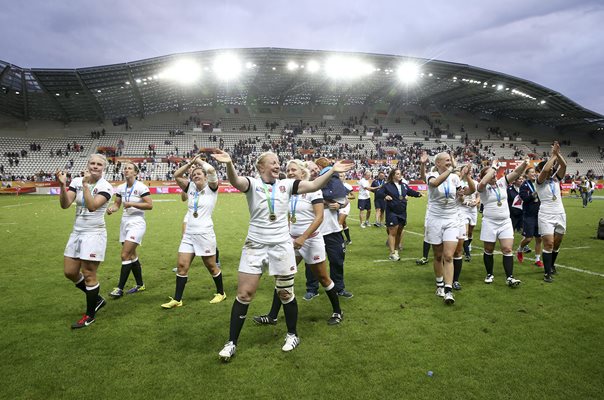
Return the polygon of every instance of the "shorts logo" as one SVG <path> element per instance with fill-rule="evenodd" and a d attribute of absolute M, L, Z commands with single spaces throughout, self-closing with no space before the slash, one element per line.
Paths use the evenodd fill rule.
<path fill-rule="evenodd" d="M 291 266 L 290 269 L 290 271 L 295 271 L 296 267 L 295 266 Z"/>
<path fill-rule="evenodd" d="M 135 236 L 130 236 L 130 239 L 135 240 Z"/>
<path fill-rule="evenodd" d="M 88 256 L 91 258 L 96 258 L 96 254 L 94 253 L 92 253 Z"/>
<path fill-rule="evenodd" d="M 210 253 L 210 250 L 208 249 L 206 250 L 205 251 L 206 254 Z"/>
<path fill-rule="evenodd" d="M 314 261 L 316 261 L 320 260 L 320 256 L 319 255 L 315 255 L 313 258 Z"/>
<path fill-rule="evenodd" d="M 283 185 L 279 187 L 279 189 L 281 193 L 285 193 L 286 191 L 285 185 L 284 187 Z"/>

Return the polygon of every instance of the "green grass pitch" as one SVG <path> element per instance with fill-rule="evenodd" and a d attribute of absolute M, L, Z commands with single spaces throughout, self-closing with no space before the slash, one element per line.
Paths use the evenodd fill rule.
<path fill-rule="evenodd" d="M 431 265 L 417 266 L 413 260 L 421 254 L 425 199 L 410 199 L 409 220 L 400 262 L 388 262 L 384 228 L 359 229 L 356 209 L 349 218 L 353 243 L 347 250 L 345 271 L 347 288 L 355 297 L 341 302 L 345 321 L 338 327 L 325 324 L 331 312 L 325 292 L 310 302 L 304 301 L 304 273 L 297 273 L 300 347 L 288 355 L 280 350 L 286 331 L 282 314 L 276 327 L 255 326 L 250 317 L 268 311 L 273 284 L 271 277 L 264 276 L 240 338 L 237 354 L 229 364 L 222 364 L 216 355 L 227 339 L 230 310 L 236 291 L 237 265 L 248 225 L 248 208 L 242 194 L 220 194 L 213 218 L 221 255 L 227 301 L 214 305 L 209 304 L 215 286 L 199 259 L 193 262 L 181 309 L 164 310 L 159 307 L 174 291 L 174 268 L 185 207 L 178 196 L 154 196 L 154 209 L 147 213 L 148 232 L 139 251 L 147 292 L 108 301 L 91 327 L 73 332 L 69 326 L 84 312 L 85 298 L 63 275 L 63 250 L 73 225 L 74 209 L 61 210 L 56 197 L 38 196 L 0 197 L 0 360 L 0 399 L 99 398 L 315 399 L 320 398 L 366 399 L 381 398 L 440 399 L 600 399 L 604 388 L 604 281 L 603 242 L 595 239 L 597 221 L 604 216 L 604 201 L 596 200 L 584 210 L 579 199 L 564 198 L 568 227 L 558 259 L 559 273 L 554 284 L 542 283 L 542 272 L 527 259 L 523 264 L 515 263 L 515 276 L 524 282 L 515 290 L 505 286 L 501 256 L 496 256 L 495 283 L 486 286 L 479 240 L 474 240 L 473 261 L 464 265 L 456 305 L 447 308 L 434 294 L 434 277 Z M 107 216 L 108 242 L 106 257 L 98 272 L 103 296 L 117 284 L 120 266 L 119 225 L 121 214 Z"/>

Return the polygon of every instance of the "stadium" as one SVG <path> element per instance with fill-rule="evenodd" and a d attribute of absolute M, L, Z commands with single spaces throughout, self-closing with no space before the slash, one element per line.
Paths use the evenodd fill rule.
<path fill-rule="evenodd" d="M 602 388 L 602 284 L 601 241 L 597 240 L 598 222 L 603 217 L 604 117 L 535 82 L 465 64 L 395 55 L 277 48 L 238 48 L 182 53 L 118 64 L 72 69 L 23 68 L 0 60 L 0 145 L 2 255 L 1 284 L 4 303 L 2 345 L 4 387 L 1 398 L 70 398 L 88 394 L 103 398 L 122 394 L 136 397 L 383 398 L 599 398 Z M 237 268 L 248 225 L 245 197 L 229 183 L 226 169 L 211 156 L 217 148 L 229 153 L 240 176 L 255 176 L 255 159 L 266 150 L 278 155 L 283 173 L 288 159 L 314 160 L 321 158 L 352 161 L 355 167 L 341 176 L 358 191 L 362 175 L 399 168 L 411 187 L 425 196 L 410 200 L 400 260 L 388 259 L 385 228 L 359 226 L 355 199 L 348 220 L 352 242 L 346 248 L 346 281 L 354 297 L 341 300 L 345 318 L 336 328 L 325 324 L 327 295 L 298 303 L 301 346 L 291 353 L 281 353 L 277 344 L 285 333 L 284 319 L 274 326 L 254 326 L 249 317 L 236 358 L 227 365 L 216 357 L 228 334 L 230 306 L 236 295 Z M 485 286 L 481 242 L 475 241 L 472 261 L 464 264 L 463 287 L 450 309 L 435 298 L 432 265 L 420 265 L 428 186 L 420 174 L 420 157 L 426 151 L 433 166 L 437 153 L 448 152 L 461 164 L 471 163 L 473 174 L 496 161 L 500 177 L 511 172 L 525 156 L 534 164 L 549 157 L 555 140 L 568 165 L 560 186 L 569 226 L 557 261 L 558 279 L 549 286 L 530 252 L 514 267 L 523 284 L 517 291 L 505 286 L 498 252 L 495 256 L 495 284 Z M 134 162 L 140 171 L 137 178 L 149 187 L 155 206 L 146 216 L 148 229 L 140 254 L 145 273 L 146 292 L 109 301 L 93 327 L 72 332 L 66 323 L 81 311 L 80 298 L 61 274 L 62 252 L 72 226 L 73 210 L 60 210 L 56 172 L 63 169 L 72 180 L 84 172 L 91 154 L 104 154 L 108 161 L 102 174 L 115 188 L 125 180 L 123 165 Z M 174 173 L 198 153 L 218 171 L 219 194 L 213 217 L 228 301 L 210 305 L 206 298 L 214 285 L 194 260 L 184 307 L 167 311 L 158 307 L 173 291 L 176 256 L 185 208 Z M 107 252 L 98 274 L 102 295 L 109 293 L 120 273 L 119 216 L 107 216 Z M 270 306 L 273 281 L 265 276 L 247 316 L 263 314 Z M 594 183 L 593 195 L 585 205 L 576 190 L 587 180 Z M 306 292 L 303 270 L 294 281 L 297 299 Z M 94 385 L 74 384 L 75 375 Z M 514 250 L 523 237 L 517 233 Z"/>

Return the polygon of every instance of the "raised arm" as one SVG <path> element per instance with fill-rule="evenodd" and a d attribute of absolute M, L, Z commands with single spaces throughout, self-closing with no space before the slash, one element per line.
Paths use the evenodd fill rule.
<path fill-rule="evenodd" d="M 216 149 L 216 153 L 212 154 L 212 157 L 221 163 L 226 164 L 227 173 L 227 177 L 230 183 L 237 189 L 242 192 L 246 192 L 249 188 L 249 181 L 244 177 L 238 176 L 237 171 L 236 171 L 231 158 L 230 155 L 222 150 Z M 307 193 L 306 191 L 301 193 Z"/>
<path fill-rule="evenodd" d="M 496 174 L 497 170 L 496 166 L 497 162 L 495 159 L 492 164 L 491 168 L 484 176 L 479 183 L 477 189 L 478 192 L 482 192 L 485 190 L 486 186 Z"/>
<path fill-rule="evenodd" d="M 437 177 L 433 178 L 434 179 L 429 180 L 428 185 L 433 187 L 437 187 L 445 181 L 453 172 L 454 168 L 451 166 Z"/>
<path fill-rule="evenodd" d="M 515 169 L 506 176 L 507 181 L 509 184 L 513 183 L 517 178 L 523 174 L 527 167 L 529 163 L 529 158 L 527 157 L 526 156 L 522 163 L 518 165 Z"/>
<path fill-rule="evenodd" d="M 88 211 L 93 212 L 103 206 L 110 198 L 110 194 L 105 197 L 105 195 L 99 193 L 94 196 L 92 195 L 89 184 L 90 174 L 88 170 L 86 170 L 82 181 L 83 185 L 82 191 L 85 204 Z"/>
<path fill-rule="evenodd" d="M 180 188 L 184 191 L 188 188 L 189 180 L 184 177 L 184 175 L 191 167 L 191 166 L 195 164 L 199 158 L 199 155 L 197 155 L 187 163 L 183 165 L 175 171 L 174 176 L 175 179 Z"/>
<path fill-rule="evenodd" d="M 301 194 L 313 192 L 318 190 L 324 187 L 328 182 L 331 177 L 334 173 L 343 173 L 348 171 L 354 167 L 354 163 L 350 161 L 339 161 L 334 164 L 332 168 L 324 174 L 318 177 L 312 181 L 300 181 L 298 188 L 298 193 Z"/>
<path fill-rule="evenodd" d="M 420 179 L 425 182 L 427 183 L 426 180 L 426 168 L 429 161 L 428 155 L 426 151 L 423 151 L 421 156 L 420 157 Z"/>
<path fill-rule="evenodd" d="M 537 178 L 537 182 L 538 184 L 542 184 L 549 176 L 555 161 L 556 161 L 558 153 L 557 154 L 556 147 L 560 148 L 557 142 L 554 142 L 554 144 L 552 147 L 551 155 L 549 160 L 548 160 L 539 174 Z"/>
<path fill-rule="evenodd" d="M 470 163 L 468 163 L 462 168 L 461 173 L 461 179 L 465 180 L 466 181 L 468 185 L 464 190 L 464 195 L 469 195 L 473 194 L 476 190 L 476 186 L 473 179 L 469 176 L 472 167 Z"/>
<path fill-rule="evenodd" d="M 72 204 L 76 197 L 76 193 L 68 189 L 67 184 L 67 177 L 64 171 L 59 170 L 55 174 L 60 187 L 60 195 L 59 199 L 60 201 L 60 205 L 62 209 L 67 209 Z"/>
<path fill-rule="evenodd" d="M 218 187 L 218 179 L 216 171 L 214 167 L 208 163 L 200 159 L 199 158 L 197 162 L 204 170 L 207 178 L 208 184 L 208 185 L 212 190 L 216 190 Z"/>
<path fill-rule="evenodd" d="M 561 180 L 564 179 L 566 172 L 567 165 L 566 161 L 560 152 L 560 147 L 558 143 L 559 142 L 555 142 L 554 148 L 556 156 L 558 161 L 559 167 L 557 171 L 556 170 L 556 175 L 560 181 Z"/>

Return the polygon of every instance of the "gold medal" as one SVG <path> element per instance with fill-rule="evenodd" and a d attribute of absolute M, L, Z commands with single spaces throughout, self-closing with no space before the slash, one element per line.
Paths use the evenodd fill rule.
<path fill-rule="evenodd" d="M 403 200 L 403 196 L 401 196 L 403 195 L 399 196 L 399 200 Z"/>
<path fill-rule="evenodd" d="M 557 197 L 554 195 L 553 194 L 552 200 L 555 201 L 557 200 Z"/>
<path fill-rule="evenodd" d="M 502 206 L 502 202 L 501 201 L 497 201 L 497 206 L 501 207 Z"/>
<path fill-rule="evenodd" d="M 271 221 L 275 221 L 277 218 L 275 214 L 270 214 L 269 216 L 269 220 Z"/>
<path fill-rule="evenodd" d="M 194 212 L 193 215 L 194 218 L 197 218 L 198 217 L 198 213 L 196 212 Z"/>
<path fill-rule="evenodd" d="M 296 223 L 297 220 L 295 216 L 292 216 L 290 219 L 290 220 L 292 223 Z"/>

